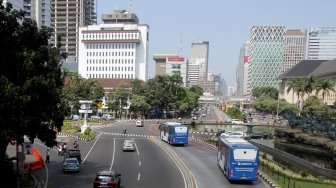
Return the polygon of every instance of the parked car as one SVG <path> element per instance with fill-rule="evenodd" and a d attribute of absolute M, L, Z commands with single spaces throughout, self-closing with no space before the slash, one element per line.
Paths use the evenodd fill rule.
<path fill-rule="evenodd" d="M 63 164 L 63 172 L 79 172 L 80 167 L 79 166 L 79 160 L 78 162 L 77 158 L 66 158 Z"/>
<path fill-rule="evenodd" d="M 135 145 L 133 140 L 124 140 L 123 147 L 123 151 L 135 151 Z"/>
<path fill-rule="evenodd" d="M 141 120 L 137 120 L 136 123 L 136 127 L 144 127 L 144 122 Z"/>
<path fill-rule="evenodd" d="M 114 171 L 110 170 L 102 170 L 97 173 L 93 184 L 93 188 L 100 188 L 102 187 L 107 188 L 120 187 L 121 181 L 121 174 L 118 173 Z"/>

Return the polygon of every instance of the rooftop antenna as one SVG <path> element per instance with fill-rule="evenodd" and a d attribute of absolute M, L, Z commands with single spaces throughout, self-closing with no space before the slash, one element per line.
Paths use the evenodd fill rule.
<path fill-rule="evenodd" d="M 129 0 L 129 13 L 132 13 L 132 0 Z"/>
<path fill-rule="evenodd" d="M 178 51 L 177 56 L 183 55 L 182 54 L 182 48 L 183 44 L 182 37 L 183 39 L 182 35 L 182 31 L 180 34 L 180 47 Z"/>
<path fill-rule="evenodd" d="M 117 8 L 117 0 L 115 0 L 115 10 L 119 10 Z"/>

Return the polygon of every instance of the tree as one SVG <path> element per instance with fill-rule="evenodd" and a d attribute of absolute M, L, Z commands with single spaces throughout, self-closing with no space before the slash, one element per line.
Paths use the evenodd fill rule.
<path fill-rule="evenodd" d="M 71 107 L 75 110 L 74 111 L 78 112 L 80 105 L 79 100 L 92 100 L 93 102 L 93 110 L 101 100 L 104 95 L 104 91 L 102 87 L 98 82 L 97 80 L 93 79 L 87 79 L 81 78 L 79 74 L 75 73 L 67 73 L 66 77 L 65 78 L 65 87 L 63 88 L 62 95 L 62 100 L 65 105 L 69 110 Z"/>
<path fill-rule="evenodd" d="M 321 90 L 322 92 L 322 98 L 324 102 L 325 95 L 330 93 L 328 92 L 332 91 L 335 92 L 335 89 L 333 87 L 333 82 L 331 80 L 327 79 L 324 79 L 320 81 L 319 82 L 316 87 L 316 95 L 318 95 Z"/>
<path fill-rule="evenodd" d="M 253 89 L 252 90 L 252 96 L 257 98 L 264 95 L 264 96 L 268 96 L 274 99 L 277 99 L 278 95 L 278 90 L 276 88 L 268 86 L 264 86 L 266 87 L 257 87 Z"/>
<path fill-rule="evenodd" d="M 6 9 L 0 2 L 0 46 L 6 47 L 0 51 L 0 61 L 2 64 L 0 71 L 0 123 L 0 166 L 3 167 L 5 159 L 7 144 L 15 142 L 18 144 L 22 143 L 24 135 L 27 135 L 32 142 L 37 137 L 48 146 L 53 146 L 53 141 L 56 137 L 56 130 L 60 130 L 63 124 L 64 114 L 64 107 L 61 101 L 60 95 L 63 87 L 63 82 L 60 62 L 62 55 L 59 50 L 59 44 L 55 47 L 50 47 L 48 43 L 51 33 L 50 28 L 44 27 L 39 29 L 34 21 L 27 19 L 23 19 L 24 13 L 23 11 L 12 10 L 10 5 Z"/>
<path fill-rule="evenodd" d="M 287 89 L 287 93 L 290 93 L 288 92 L 293 91 L 293 97 L 295 92 L 296 93 L 298 100 L 298 105 L 300 102 L 300 96 L 302 97 L 302 101 L 303 101 L 303 97 L 305 90 L 305 78 L 294 78 L 290 83 L 288 88 Z M 293 100 L 292 103 L 294 102 Z"/>
<path fill-rule="evenodd" d="M 305 81 L 304 90 L 306 94 L 307 92 L 308 96 L 309 99 L 310 95 L 315 88 L 316 86 L 316 79 L 312 76 L 307 77 L 309 78 L 305 78 Z"/>
<path fill-rule="evenodd" d="M 328 105 L 324 103 L 319 99 L 315 96 L 311 96 L 305 101 L 303 111 L 304 112 L 307 114 L 314 116 L 321 117 L 330 117 L 331 109 Z"/>

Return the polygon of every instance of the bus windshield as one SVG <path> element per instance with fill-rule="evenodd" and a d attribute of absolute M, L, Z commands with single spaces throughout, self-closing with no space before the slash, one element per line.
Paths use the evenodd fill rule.
<path fill-rule="evenodd" d="M 176 135 L 186 135 L 187 133 L 187 129 L 188 131 L 187 127 L 175 127 L 175 131 Z"/>
<path fill-rule="evenodd" d="M 234 160 L 237 161 L 254 161 L 252 162 L 256 161 L 257 155 L 257 150 L 255 149 L 235 149 L 233 150 Z"/>

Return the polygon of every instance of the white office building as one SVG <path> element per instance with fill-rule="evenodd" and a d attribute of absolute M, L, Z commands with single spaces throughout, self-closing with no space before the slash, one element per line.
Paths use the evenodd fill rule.
<path fill-rule="evenodd" d="M 156 67 L 155 76 L 158 75 L 174 75 L 172 74 L 179 73 L 181 76 L 183 81 L 183 85 L 186 86 L 187 86 L 187 59 L 176 54 L 154 54 L 153 57 L 154 62 L 155 60 Z"/>
<path fill-rule="evenodd" d="M 147 24 L 138 24 L 138 19 L 135 14 L 124 11 L 118 11 L 113 14 L 103 14 L 102 17 L 104 24 L 84 26 L 79 28 L 79 45 L 78 70 L 80 75 L 85 78 L 112 79 L 133 79 L 137 78 L 144 81 L 148 80 L 148 34 L 149 28 Z"/>
<path fill-rule="evenodd" d="M 203 82 L 207 81 L 208 67 L 209 46 L 209 42 L 207 41 L 198 41 L 200 42 L 196 42 L 192 43 L 192 46 L 190 55 L 188 63 L 188 86 L 193 86 L 191 85 L 197 84 L 201 85 Z"/>
<path fill-rule="evenodd" d="M 336 27 L 311 27 L 307 29 L 306 34 L 305 60 L 331 60 L 336 59 Z"/>

